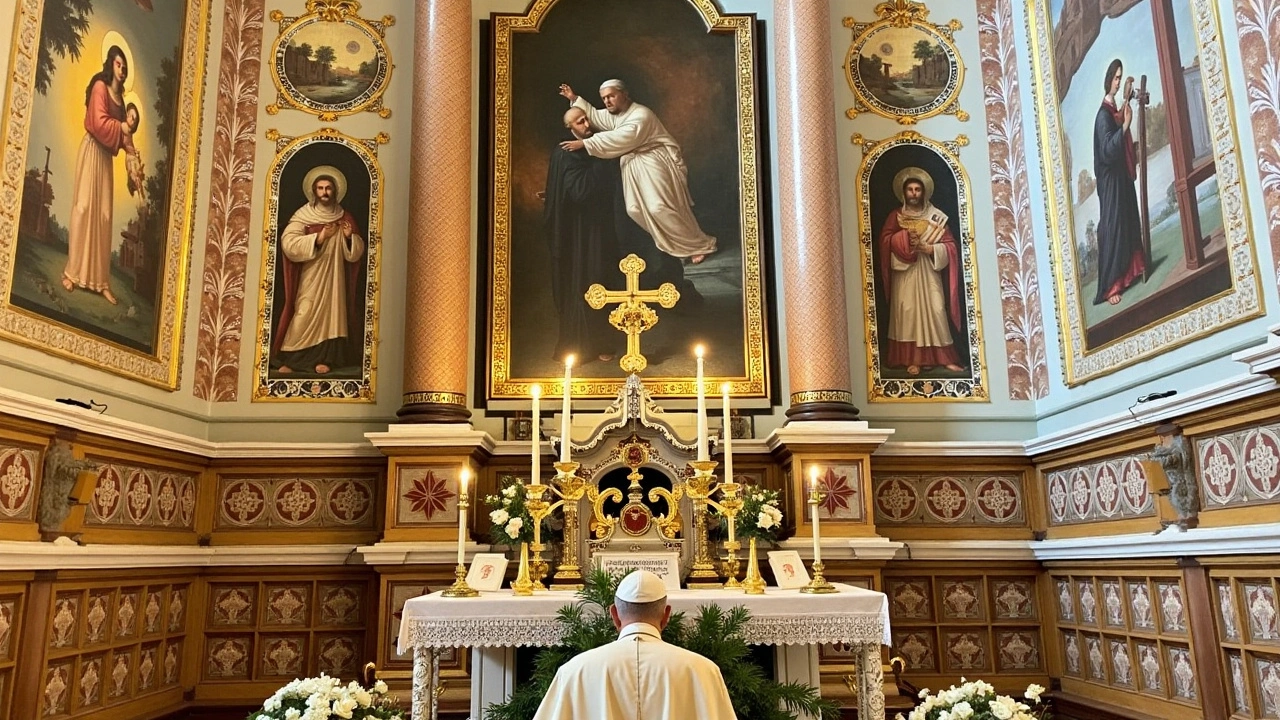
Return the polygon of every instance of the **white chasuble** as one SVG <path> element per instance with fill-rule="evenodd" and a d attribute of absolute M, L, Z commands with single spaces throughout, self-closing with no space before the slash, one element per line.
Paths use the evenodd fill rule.
<path fill-rule="evenodd" d="M 301 265 L 295 297 L 295 308 L 281 345 L 281 351 L 296 351 L 308 348 L 330 339 L 349 336 L 347 317 L 347 263 L 359 261 L 365 250 L 364 240 L 354 231 L 349 239 L 344 239 L 340 229 L 323 244 L 318 242 L 320 232 L 315 227 L 339 222 L 346 213 L 338 204 L 331 210 L 310 203 L 296 211 L 281 235 L 281 251 L 291 261 Z"/>

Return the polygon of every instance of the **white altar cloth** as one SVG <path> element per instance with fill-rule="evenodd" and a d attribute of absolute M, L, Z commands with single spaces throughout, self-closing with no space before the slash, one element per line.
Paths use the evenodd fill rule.
<path fill-rule="evenodd" d="M 859 656 L 859 718 L 883 717 L 883 679 L 880 644 L 890 644 L 887 596 L 882 593 L 837 583 L 838 593 L 819 595 L 801 594 L 798 589 L 767 588 L 765 594 L 750 596 L 738 591 L 712 590 L 678 590 L 668 596 L 673 610 L 694 618 L 700 606 L 715 604 L 727 608 L 744 605 L 751 614 L 742 634 L 748 643 L 778 646 L 779 673 L 785 679 L 799 679 L 818 687 L 817 645 L 842 642 L 854 647 Z M 414 649 L 413 719 L 437 718 L 435 691 L 439 682 L 437 650 L 450 647 L 499 648 L 557 645 L 561 637 L 556 612 L 564 605 L 578 601 L 576 593 L 544 592 L 517 598 L 509 589 L 482 593 L 478 598 L 444 598 L 439 592 L 411 599 L 404 605 L 398 642 L 401 652 Z M 483 670 L 484 662 L 473 661 L 472 692 L 472 715 L 474 719 L 490 701 L 505 699 L 510 689 L 510 679 L 505 677 L 496 690 L 487 691 L 475 672 Z"/>

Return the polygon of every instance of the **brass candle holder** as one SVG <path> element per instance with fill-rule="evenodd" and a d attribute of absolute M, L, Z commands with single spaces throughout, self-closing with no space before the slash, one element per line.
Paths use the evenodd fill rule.
<path fill-rule="evenodd" d="M 526 488 L 526 503 L 534 528 L 534 539 L 530 546 L 533 556 L 531 562 L 531 587 L 533 591 L 544 591 L 548 588 L 542 582 L 550 567 L 541 555 L 545 547 L 541 540 L 542 521 L 558 507 L 563 507 L 566 540 L 562 559 L 553 580 L 555 588 L 573 589 L 581 586 L 582 577 L 578 563 L 576 541 L 578 520 L 577 516 L 578 502 L 585 492 L 585 482 L 575 475 L 580 463 L 570 461 L 553 463 L 558 473 L 551 486 L 542 484 L 537 477 Z M 549 491 L 560 498 L 549 503 L 545 498 Z"/>
<path fill-rule="evenodd" d="M 479 597 L 479 592 L 468 585 L 466 581 L 467 569 L 464 563 L 459 562 L 455 569 L 455 580 L 454 584 L 440 593 L 443 597 L 456 598 Z M 460 517 L 465 517 L 469 504 L 469 496 L 463 491 L 458 497 L 458 510 Z"/>
<path fill-rule="evenodd" d="M 718 465 L 717 461 L 689 461 L 689 466 L 694 470 L 694 475 L 685 481 L 685 492 L 691 499 L 693 510 L 694 561 L 690 572 L 686 579 L 687 588 L 695 589 L 718 589 L 723 587 L 723 583 L 717 570 L 711 554 L 706 524 L 708 507 L 711 503 L 709 496 L 719 488 L 714 483 L 713 471 Z"/>
<path fill-rule="evenodd" d="M 723 544 L 727 554 L 725 561 L 722 565 L 727 579 L 722 587 L 727 590 L 735 590 L 743 587 L 737 578 L 739 562 L 735 552 L 741 548 L 741 543 L 737 540 L 735 532 L 736 518 L 743 505 L 743 500 L 739 495 L 740 485 L 729 478 L 718 486 L 723 495 L 719 502 L 709 501 L 716 508 L 727 518 L 729 530 L 729 538 Z"/>
<path fill-rule="evenodd" d="M 813 576 L 809 584 L 800 589 L 800 593 L 813 594 L 826 594 L 839 592 L 836 588 L 826 580 L 823 573 L 825 566 L 819 556 L 815 556 L 812 566 Z M 820 536 L 818 526 L 818 519 L 817 508 L 828 494 L 817 488 L 816 483 L 810 490 L 808 501 L 811 511 L 815 548 L 820 548 Z"/>
<path fill-rule="evenodd" d="M 551 506 L 543 497 L 548 489 L 547 485 L 542 485 L 539 478 L 535 478 L 525 489 L 526 495 L 525 505 L 529 512 L 532 520 L 534 536 L 533 540 L 529 547 L 532 552 L 530 564 L 531 591 L 543 591 L 547 588 L 541 583 L 547 572 L 547 564 L 542 557 L 541 526 L 543 519 L 549 515 Z"/>

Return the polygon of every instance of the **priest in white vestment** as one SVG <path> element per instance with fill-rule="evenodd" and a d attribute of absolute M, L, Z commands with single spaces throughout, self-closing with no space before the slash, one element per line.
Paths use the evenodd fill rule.
<path fill-rule="evenodd" d="M 658 250 L 697 265 L 717 249 L 717 239 L 703 232 L 692 210 L 693 202 L 688 189 L 687 169 L 680 146 L 651 109 L 631 100 L 623 83 L 615 79 L 606 81 L 599 90 L 606 109 L 597 109 L 566 85 L 560 85 L 560 94 L 586 113 L 596 133 L 590 137 L 561 143 L 562 148 L 573 151 L 583 149 L 592 156 L 605 159 L 620 158 L 624 197 L 627 214 L 652 237 Z"/>
<path fill-rule="evenodd" d="M 637 570 L 626 576 L 619 585 L 610 613 L 620 633 L 618 641 L 580 654 L 559 669 L 536 714 L 535 720 L 677 720 L 696 717 L 702 720 L 737 720 L 719 668 L 710 660 L 698 654 L 663 642 L 660 635 L 670 616 L 665 583 L 652 572 Z"/>
<path fill-rule="evenodd" d="M 280 245 L 283 257 L 284 301 L 273 336 L 273 359 L 279 373 L 287 374 L 298 371 L 326 374 L 336 367 L 356 364 L 360 358 L 350 342 L 352 318 L 359 316 L 355 294 L 360 268 L 354 264 L 364 256 L 365 244 L 357 229 L 354 217 L 339 204 L 346 189 L 345 176 L 332 166 L 321 166 L 310 171 L 303 183 L 309 202 L 295 212 L 281 234 Z"/>

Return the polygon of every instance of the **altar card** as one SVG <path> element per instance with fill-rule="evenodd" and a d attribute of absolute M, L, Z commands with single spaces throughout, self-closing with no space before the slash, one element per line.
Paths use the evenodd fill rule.
<path fill-rule="evenodd" d="M 680 577 L 679 554 L 675 552 L 652 552 L 646 553 L 598 552 L 593 555 L 597 566 L 611 574 L 624 575 L 634 570 L 647 570 L 654 573 L 664 581 L 668 590 L 680 590 Z"/>
<path fill-rule="evenodd" d="M 508 563 L 508 559 L 502 553 L 478 553 L 474 557 L 466 579 L 467 585 L 479 591 L 496 591 L 501 589 Z"/>
<path fill-rule="evenodd" d="M 810 577 L 798 552 L 794 551 L 769 551 L 768 555 L 769 563 L 779 587 L 784 589 L 804 587 L 810 583 Z"/>

